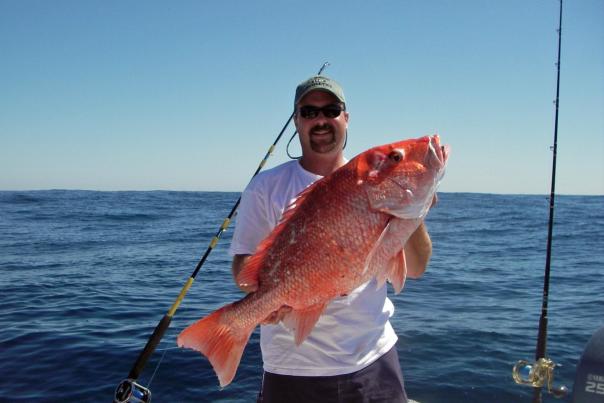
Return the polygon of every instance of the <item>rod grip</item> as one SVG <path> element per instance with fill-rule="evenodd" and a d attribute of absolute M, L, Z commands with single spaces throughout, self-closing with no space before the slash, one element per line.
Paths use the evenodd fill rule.
<path fill-rule="evenodd" d="M 128 378 L 136 380 L 139 376 L 150 357 L 163 337 L 164 334 L 169 327 L 172 319 L 172 317 L 166 314 L 161 320 L 155 328 L 153 332 L 129 373 Z"/>

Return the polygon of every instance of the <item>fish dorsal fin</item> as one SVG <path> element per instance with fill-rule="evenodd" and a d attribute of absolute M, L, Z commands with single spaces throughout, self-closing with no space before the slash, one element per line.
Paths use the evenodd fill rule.
<path fill-rule="evenodd" d="M 299 310 L 293 310 L 284 317 L 283 321 L 285 326 L 292 330 L 295 336 L 295 344 L 298 346 L 305 340 L 312 330 L 325 308 L 326 303 L 321 303 Z"/>
<path fill-rule="evenodd" d="M 269 249 L 275 240 L 285 229 L 288 223 L 296 214 L 312 192 L 321 183 L 325 180 L 322 178 L 310 185 L 296 196 L 286 207 L 279 222 L 267 237 L 264 238 L 257 247 L 253 255 L 248 258 L 243 268 L 237 276 L 237 285 L 248 287 L 258 287 L 259 279 L 260 272 L 265 264 L 265 260 Z"/>
<path fill-rule="evenodd" d="M 284 227 L 284 223 L 290 219 L 301 207 L 315 188 L 319 187 L 324 182 L 325 182 L 325 178 L 321 178 L 310 185 L 303 190 L 293 199 L 289 203 L 284 210 L 279 222 L 271 234 L 283 230 L 279 227 Z"/>
<path fill-rule="evenodd" d="M 380 238 L 381 240 L 374 248 L 368 257 L 367 270 L 376 276 L 377 282 L 377 287 L 380 288 L 385 284 L 386 280 L 390 280 L 396 293 L 400 293 L 404 285 L 407 273 L 407 269 L 404 251 L 404 246 L 410 234 L 414 231 L 416 227 L 415 223 L 409 221 L 396 218 L 391 218 L 386 229 Z"/>

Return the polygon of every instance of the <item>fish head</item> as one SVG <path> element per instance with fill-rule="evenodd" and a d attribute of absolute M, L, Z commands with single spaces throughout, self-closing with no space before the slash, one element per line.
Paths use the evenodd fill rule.
<path fill-rule="evenodd" d="M 430 207 L 437 188 L 444 174 L 449 152 L 449 146 L 441 146 L 439 135 L 432 135 L 393 143 L 373 148 L 359 155 L 356 164 L 357 184 L 364 187 L 371 208 L 404 219 L 424 218 Z"/>

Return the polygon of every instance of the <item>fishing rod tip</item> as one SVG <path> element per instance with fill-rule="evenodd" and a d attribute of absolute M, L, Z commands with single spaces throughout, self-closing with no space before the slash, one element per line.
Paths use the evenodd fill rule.
<path fill-rule="evenodd" d="M 319 75 L 321 75 L 323 71 L 325 68 L 330 66 L 330 64 L 327 60 L 322 66 L 319 71 L 318 74 Z"/>

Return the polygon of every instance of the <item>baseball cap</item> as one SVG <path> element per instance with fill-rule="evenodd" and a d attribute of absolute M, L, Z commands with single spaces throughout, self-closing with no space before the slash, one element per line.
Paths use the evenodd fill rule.
<path fill-rule="evenodd" d="M 316 90 L 326 91 L 332 94 L 340 101 L 345 104 L 345 99 L 342 87 L 337 82 L 326 76 L 314 76 L 299 84 L 296 89 L 294 107 L 295 107 L 304 96 L 310 92 Z"/>

